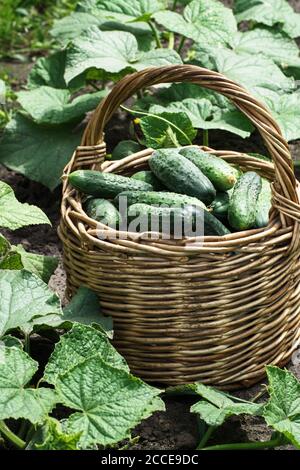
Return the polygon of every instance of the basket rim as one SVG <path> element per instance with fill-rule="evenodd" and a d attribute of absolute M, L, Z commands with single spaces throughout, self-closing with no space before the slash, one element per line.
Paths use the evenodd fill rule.
<path fill-rule="evenodd" d="M 192 255 L 199 253 L 209 253 L 214 252 L 227 253 L 238 247 L 243 249 L 247 253 L 263 253 L 265 243 L 265 249 L 269 248 L 271 240 L 274 245 L 293 240 L 293 225 L 282 225 L 276 206 L 276 199 L 272 209 L 269 223 L 267 227 L 236 232 L 222 236 L 187 237 L 182 240 L 147 240 L 148 232 L 141 233 L 121 232 L 102 224 L 87 216 L 82 206 L 80 193 L 72 187 L 67 180 L 68 175 L 72 170 L 73 166 L 72 161 L 65 168 L 63 179 L 65 180 L 64 195 L 62 203 L 62 219 L 67 225 L 75 236 L 81 238 L 90 250 L 92 246 L 126 252 L 126 248 L 133 252 L 149 252 L 155 254 L 174 256 Z M 218 150 L 216 151 L 207 147 L 192 145 L 229 161 L 241 161 L 243 166 L 252 165 L 267 178 L 271 180 L 274 173 L 274 163 L 263 161 L 244 153 Z M 134 165 L 146 164 L 154 149 L 146 149 L 117 161 L 105 161 L 102 165 L 102 171 L 106 173 L 115 172 L 121 173 Z M 99 239 L 99 234 L 106 235 L 105 240 Z M 115 237 L 122 235 L 127 239 L 121 240 Z M 298 217 L 296 209 L 292 217 Z M 274 203 L 274 184 L 272 184 L 273 198 Z"/>

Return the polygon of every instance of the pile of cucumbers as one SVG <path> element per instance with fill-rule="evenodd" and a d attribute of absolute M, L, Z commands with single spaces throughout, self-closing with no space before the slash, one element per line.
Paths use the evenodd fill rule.
<path fill-rule="evenodd" d="M 120 175 L 89 170 L 76 170 L 68 176 L 71 185 L 85 195 L 83 207 L 87 215 L 95 220 L 115 228 L 120 228 L 124 217 L 124 208 L 120 209 L 122 200 L 126 197 L 126 219 L 128 223 L 140 214 L 147 217 L 150 223 L 151 217 L 156 216 L 161 222 L 165 216 L 174 221 L 177 216 L 184 220 L 189 220 L 193 226 L 197 217 L 203 220 L 204 235 L 223 236 L 235 231 L 242 231 L 253 228 L 260 228 L 268 225 L 271 202 L 271 189 L 269 181 L 253 171 L 244 172 L 220 158 L 194 147 L 184 147 L 176 149 L 161 149 L 154 152 L 148 161 L 150 170 L 137 172 L 130 177 Z M 157 230 L 163 231 L 162 221 Z"/>

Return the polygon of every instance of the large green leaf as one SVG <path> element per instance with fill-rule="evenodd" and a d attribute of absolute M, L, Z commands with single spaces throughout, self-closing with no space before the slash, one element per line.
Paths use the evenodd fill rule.
<path fill-rule="evenodd" d="M 45 369 L 44 380 L 52 384 L 56 384 L 59 375 L 64 374 L 75 366 L 81 363 L 87 358 L 99 353 L 103 360 L 114 366 L 128 371 L 128 366 L 123 358 L 113 347 L 110 343 L 106 334 L 90 326 L 77 324 L 75 323 L 71 331 L 62 336 L 59 343 L 57 343 L 53 352 Z"/>
<path fill-rule="evenodd" d="M 263 415 L 268 425 L 272 427 L 277 431 L 281 433 L 300 450 L 300 383 L 292 373 L 274 366 L 267 366 L 267 374 L 269 382 L 269 388 L 270 398 L 264 409 Z"/>
<path fill-rule="evenodd" d="M 147 21 L 151 18 L 153 13 L 162 10 L 166 8 L 167 4 L 166 0 L 114 0 L 113 2 L 110 0 L 97 0 L 96 4 L 98 9 L 102 11 L 107 16 L 111 16 L 112 19 L 116 19 L 120 21 Z"/>
<path fill-rule="evenodd" d="M 26 203 L 22 204 L 17 200 L 11 187 L 2 181 L 0 181 L 0 227 L 8 228 L 14 230 L 25 226 L 43 224 L 51 224 L 48 218 L 40 208 Z"/>
<path fill-rule="evenodd" d="M 175 112 L 181 111 L 187 114 L 195 128 L 210 129 L 222 129 L 237 134 L 244 138 L 250 135 L 253 130 L 253 127 L 248 119 L 226 98 L 221 95 L 206 89 L 204 89 L 197 85 L 188 83 L 182 83 L 178 84 L 173 84 L 169 87 L 161 90 L 156 94 L 137 101 L 137 109 L 149 109 L 154 112 L 162 109 L 153 107 L 153 105 L 163 106 L 166 110 Z M 209 114 L 206 112 L 210 110 Z"/>
<path fill-rule="evenodd" d="M 42 57 L 38 59 L 31 70 L 29 74 L 28 80 L 28 84 L 29 88 L 36 88 L 42 86 L 48 86 L 54 88 L 63 89 L 67 87 L 66 83 L 64 79 L 65 64 L 66 58 L 66 50 L 56 52 L 48 57 Z"/>
<path fill-rule="evenodd" d="M 172 112 L 164 111 L 164 108 L 160 107 L 159 111 L 154 115 L 144 116 L 140 121 L 140 125 L 142 130 L 148 147 L 156 148 L 167 147 L 176 147 L 180 145 L 185 145 L 190 144 L 196 136 L 197 132 L 194 128 L 190 119 L 185 112 Z"/>
<path fill-rule="evenodd" d="M 191 407 L 191 411 L 199 414 L 201 418 L 209 425 L 214 426 L 219 426 L 223 424 L 226 419 L 234 415 L 244 414 L 255 415 L 261 415 L 262 411 L 262 405 L 249 402 L 245 403 L 243 402 L 235 401 L 227 396 L 223 393 L 213 388 L 196 382 L 195 392 L 205 399 L 198 402 Z"/>
<path fill-rule="evenodd" d="M 213 68 L 227 77 L 244 86 L 249 91 L 263 100 L 267 96 L 272 96 L 278 93 L 281 94 L 295 90 L 295 83 L 293 79 L 285 76 L 278 66 L 270 59 L 258 54 L 235 53 L 237 52 L 221 47 L 212 48 L 198 45 L 195 48 L 196 58 L 205 66 L 209 68 Z"/>
<path fill-rule="evenodd" d="M 154 17 L 156 21 L 168 30 L 175 32 L 200 43 L 210 44 L 221 43 L 231 43 L 232 37 L 237 30 L 236 22 L 231 10 L 225 7 L 218 0 L 194 0 L 188 4 L 184 10 L 183 15 L 172 11 L 163 11 L 155 13 Z"/>
<path fill-rule="evenodd" d="M 283 31 L 291 37 L 294 38 L 300 36 L 300 15 L 295 13 L 293 9 L 286 0 L 234 0 L 234 12 L 238 22 L 250 20 L 270 26 L 279 24 Z"/>
<path fill-rule="evenodd" d="M 249 136 L 254 129 L 249 120 L 244 117 L 238 110 L 231 107 L 221 108 L 223 107 L 213 106 L 211 101 L 205 98 L 199 99 L 188 98 L 177 102 L 172 102 L 168 105 L 164 106 L 155 105 L 149 108 L 151 113 L 160 113 L 164 110 L 170 112 L 185 112 L 190 119 L 193 127 L 203 129 L 222 129 L 237 134 L 244 138 Z"/>
<path fill-rule="evenodd" d="M 266 103 L 274 117 L 276 121 L 279 125 L 286 140 L 288 141 L 295 140 L 300 138 L 300 96 L 297 92 L 295 93 L 282 95 L 280 96 L 278 95 L 272 99 L 265 98 Z"/>
<path fill-rule="evenodd" d="M 98 326 L 105 331 L 108 337 L 112 338 L 113 334 L 113 326 L 112 317 L 102 316 L 98 297 L 95 292 L 88 288 L 83 286 L 81 286 L 76 293 L 68 305 L 63 310 L 64 313 L 62 319 L 63 325 L 69 327 L 73 326 L 73 323 L 77 323 Z"/>
<path fill-rule="evenodd" d="M 38 125 L 21 114 L 17 114 L 9 123 L 5 129 L 0 146 L 0 162 L 9 168 L 23 174 L 32 180 L 40 182 L 52 190 L 60 183 L 60 179 L 63 169 L 69 160 L 80 141 L 80 137 L 79 133 L 74 131 L 73 126 L 67 125 L 62 125 L 57 128 L 49 128 Z"/>
<path fill-rule="evenodd" d="M 139 379 L 132 376 L 127 371 L 115 368 L 103 361 L 99 354 L 88 358 L 64 374 L 59 376 L 56 383 L 56 389 L 63 404 L 78 411 L 67 419 L 67 430 L 71 433 L 82 432 L 80 443 L 83 448 L 96 444 L 108 446 L 130 437 L 130 430 L 142 421 L 152 415 L 154 411 L 164 410 L 164 403 L 158 396 L 161 391 L 144 383 Z"/>
<path fill-rule="evenodd" d="M 239 32 L 235 37 L 233 43 L 233 48 L 236 53 L 246 53 L 252 55 L 261 54 L 275 61 L 280 67 L 284 69 L 288 67 L 300 67 L 299 49 L 296 43 L 285 34 L 281 32 L 273 30 L 269 28 L 258 27 L 252 30 L 244 32 Z"/>
<path fill-rule="evenodd" d="M 27 91 L 21 91 L 17 93 L 18 100 L 27 113 L 39 124 L 43 124 L 58 125 L 64 123 L 81 121 L 85 114 L 89 111 L 93 110 L 106 95 L 108 90 L 103 90 L 93 93 L 82 94 L 71 101 L 71 93 L 66 89 L 59 89 L 43 86 L 31 90 Z"/>
<path fill-rule="evenodd" d="M 10 253 L 6 257 L 0 264 L 0 269 L 6 269 L 11 270 L 20 269 L 24 269 L 35 274 L 41 278 L 45 283 L 48 283 L 51 276 L 57 267 L 58 265 L 58 258 L 55 257 L 42 255 L 34 253 L 27 252 L 20 244 L 16 246 L 12 246 Z"/>
<path fill-rule="evenodd" d="M 42 388 L 34 389 L 28 387 L 28 384 L 38 369 L 38 363 L 32 359 L 23 351 L 18 347 L 1 347 L 0 376 L 0 419 L 6 419 L 13 418 L 15 419 L 24 418 L 35 424 L 44 420 L 47 415 L 52 409 L 57 401 L 57 396 L 54 390 L 47 388 Z"/>
<path fill-rule="evenodd" d="M 179 55 L 175 51 L 167 49 L 157 49 L 147 52 L 139 51 L 137 42 L 134 36 L 128 32 L 118 31 L 107 31 L 103 32 L 94 27 L 92 27 L 83 33 L 80 37 L 75 39 L 68 49 L 65 78 L 67 82 L 87 71 L 93 69 L 103 70 L 110 73 L 128 72 L 142 69 L 152 65 L 180 64 L 181 60 Z"/>
<path fill-rule="evenodd" d="M 45 324 L 47 324 L 47 316 L 50 315 L 50 317 L 54 314 L 58 316 L 62 315 L 59 297 L 52 292 L 44 282 L 37 276 L 24 270 L 19 271 L 5 270 L 0 270 L 0 296 L 1 300 L 0 309 L 0 337 L 10 330 L 17 328 L 22 330 L 28 332 L 32 329 L 32 325 L 36 318 L 37 318 Z"/>

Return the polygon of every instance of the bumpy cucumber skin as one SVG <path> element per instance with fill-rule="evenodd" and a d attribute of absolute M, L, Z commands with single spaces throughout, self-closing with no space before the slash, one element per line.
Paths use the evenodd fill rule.
<path fill-rule="evenodd" d="M 96 221 L 104 223 L 110 227 L 117 228 L 121 222 L 121 216 L 119 212 L 111 202 L 105 199 L 99 198 L 89 198 L 84 205 L 84 209 L 88 216 Z"/>
<path fill-rule="evenodd" d="M 262 178 L 262 185 L 260 193 L 258 198 L 257 205 L 255 227 L 259 228 L 266 227 L 269 221 L 269 212 L 272 205 L 271 201 L 272 195 L 270 182 L 264 178 Z"/>
<path fill-rule="evenodd" d="M 132 175 L 131 178 L 141 181 L 145 182 L 151 185 L 155 191 L 159 191 L 165 188 L 164 187 L 163 185 L 160 181 L 154 174 L 154 173 L 148 170 L 149 171 L 145 170 L 144 171 L 140 171 Z"/>
<path fill-rule="evenodd" d="M 155 151 L 149 160 L 149 164 L 150 168 L 153 172 L 163 183 L 169 190 L 179 193 L 184 194 L 198 198 L 206 204 L 210 204 L 216 196 L 216 190 L 210 181 L 199 169 L 196 165 L 176 151 L 171 152 L 168 148 L 167 151 L 161 150 Z"/>
<path fill-rule="evenodd" d="M 136 142 L 131 140 L 126 140 L 118 143 L 116 147 L 114 149 L 112 153 L 112 160 L 119 160 L 128 156 L 141 150 L 141 146 Z"/>
<path fill-rule="evenodd" d="M 177 207 L 167 208 L 169 207 L 158 207 L 140 203 L 136 203 L 129 207 L 127 214 L 129 222 L 133 220 L 138 216 L 143 216 L 146 223 L 146 230 L 151 230 L 150 220 L 153 216 L 158 217 L 158 223 L 159 231 L 163 231 L 163 219 L 165 216 L 165 221 L 169 221 L 170 229 L 170 234 L 174 234 L 174 221 L 176 216 L 177 222 L 180 221 L 185 222 L 187 230 L 191 228 L 193 231 L 201 229 L 201 233 L 196 233 L 196 235 L 201 236 L 204 226 L 204 235 L 217 236 L 223 236 L 230 233 L 228 229 L 217 219 L 213 215 L 199 207 L 191 206 L 188 205 L 183 208 Z M 188 236 L 189 232 L 184 234 Z M 197 226 L 197 222 L 201 224 Z"/>
<path fill-rule="evenodd" d="M 222 219 L 220 220 L 225 220 L 227 217 L 228 210 L 229 206 L 229 196 L 228 192 L 218 192 L 215 199 L 210 206 L 212 210 L 212 214 L 216 217 Z"/>
<path fill-rule="evenodd" d="M 239 171 L 233 167 L 228 163 L 220 158 L 202 151 L 202 150 L 195 148 L 190 147 L 186 147 L 181 149 L 179 153 L 196 165 L 203 173 L 212 183 L 216 189 L 220 191 L 224 191 L 228 190 L 232 188 L 236 182 L 239 176 Z"/>
<path fill-rule="evenodd" d="M 170 207 L 180 207 L 188 205 L 193 205 L 204 209 L 205 210 L 207 209 L 204 203 L 198 199 L 193 197 L 176 193 L 168 192 L 142 191 L 125 191 L 118 194 L 114 201 L 117 207 L 119 205 L 119 201 L 121 197 L 127 198 L 127 205 L 129 206 L 137 203 L 141 203 L 149 205 L 162 205 Z"/>
<path fill-rule="evenodd" d="M 86 194 L 102 198 L 113 198 L 122 191 L 130 190 L 143 191 L 150 191 L 154 189 L 150 184 L 123 176 L 110 173 L 102 173 L 98 171 L 88 170 L 77 170 L 69 175 L 68 179 L 71 185 L 78 190 Z"/>
<path fill-rule="evenodd" d="M 262 180 L 258 174 L 250 171 L 243 174 L 239 179 L 234 188 L 234 190 L 229 202 L 228 217 L 229 223 L 235 230 L 246 230 L 254 227 L 255 225 L 257 205 L 258 198 L 261 190 Z"/>

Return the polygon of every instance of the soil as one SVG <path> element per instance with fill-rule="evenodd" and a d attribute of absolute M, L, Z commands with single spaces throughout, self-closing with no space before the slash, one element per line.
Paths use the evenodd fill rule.
<path fill-rule="evenodd" d="M 190 397 L 165 397 L 166 412 L 158 412 L 138 426 L 133 435 L 140 437 L 137 442 L 131 446 L 132 449 L 163 450 L 195 449 L 199 439 L 197 418 L 188 411 L 195 400 Z M 52 227 L 40 226 L 38 230 L 26 228 L 5 234 L 13 244 L 21 243 L 27 250 L 38 253 L 55 256 L 61 260 L 61 244 L 57 234 L 57 227 L 59 222 L 60 188 L 52 192 L 44 187 L 0 166 L 0 179 L 11 185 L 20 201 L 35 204 L 42 208 L 51 220 Z M 261 418 L 245 416 L 231 418 L 225 425 L 218 429 L 210 442 L 218 443 L 266 440 L 270 438 L 270 432 Z M 264 149 L 258 134 L 254 134 L 248 139 L 243 139 L 228 133 L 213 130 L 210 134 L 210 145 L 217 149 L 229 149 L 263 153 Z M 30 68 L 29 64 L 22 64 L 0 63 L 1 67 L 5 69 L 17 86 L 22 85 Z M 117 117 L 111 124 L 106 134 L 109 138 L 108 147 L 112 147 L 121 139 L 128 138 L 126 127 Z M 50 281 L 50 286 L 60 297 L 65 304 L 64 294 L 66 277 L 61 261 Z M 33 344 L 33 355 L 45 361 L 52 348 L 47 341 L 42 343 L 36 338 Z M 246 390 L 241 390 L 235 393 L 241 398 L 252 399 L 264 388 L 259 384 Z M 294 159 L 300 160 L 300 140 L 290 143 L 291 151 Z M 288 368 L 300 379 L 300 365 L 289 364 Z M 300 0 L 289 1 L 296 10 L 300 12 Z M 223 0 L 224 5 L 232 6 L 233 0 Z M 292 445 L 287 447 L 289 449 L 293 449 Z"/>

